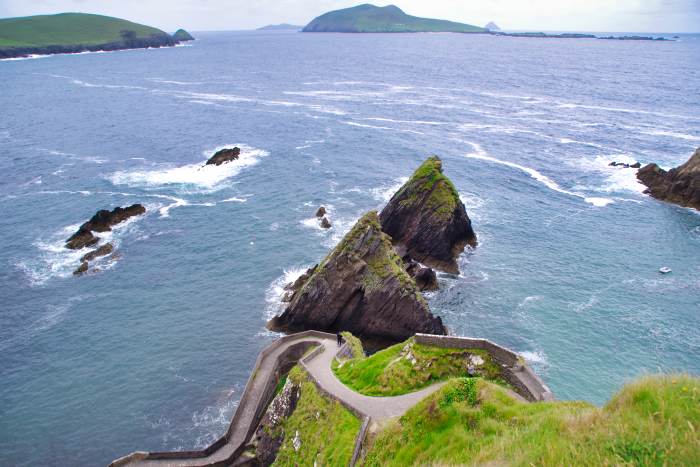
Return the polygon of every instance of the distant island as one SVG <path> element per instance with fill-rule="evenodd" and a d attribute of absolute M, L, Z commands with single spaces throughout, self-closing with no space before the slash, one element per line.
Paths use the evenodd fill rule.
<path fill-rule="evenodd" d="M 265 31 L 288 30 L 293 30 L 298 31 L 302 30 L 305 26 L 298 25 L 294 25 L 286 23 L 282 23 L 280 24 L 269 25 L 256 29 L 259 31 Z"/>
<path fill-rule="evenodd" d="M 487 29 L 490 31 L 499 31 L 502 29 L 494 22 L 489 22 L 485 27 L 485 29 Z"/>
<path fill-rule="evenodd" d="M 54 15 L 42 15 L 0 19 L 0 59 L 22 57 L 32 55 L 41 55 L 95 51 L 106 51 L 141 48 L 173 46 L 180 42 L 194 39 L 190 34 L 181 29 L 173 36 L 159 29 L 113 17 L 81 13 L 62 13 Z"/>
<path fill-rule="evenodd" d="M 329 12 L 316 18 L 303 28 L 303 32 L 333 32 L 356 33 L 395 33 L 430 32 L 484 33 L 489 31 L 483 28 L 467 24 L 443 20 L 423 18 L 408 15 L 399 8 L 393 5 L 379 7 L 369 4 L 363 4 L 358 6 Z"/>

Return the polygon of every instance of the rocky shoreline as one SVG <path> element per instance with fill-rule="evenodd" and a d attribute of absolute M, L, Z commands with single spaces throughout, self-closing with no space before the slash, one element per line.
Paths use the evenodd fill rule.
<path fill-rule="evenodd" d="M 640 169 L 637 174 L 638 180 L 648 187 L 646 193 L 657 199 L 700 210 L 700 148 L 698 148 L 688 161 L 680 166 L 667 171 L 662 169 L 656 164 L 649 164 Z"/>

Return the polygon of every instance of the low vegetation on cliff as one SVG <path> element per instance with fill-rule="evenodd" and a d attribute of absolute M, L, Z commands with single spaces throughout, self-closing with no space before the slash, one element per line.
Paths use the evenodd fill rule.
<path fill-rule="evenodd" d="M 288 377 L 291 382 L 300 387 L 300 394 L 296 407 L 290 416 L 283 421 L 278 428 L 285 434 L 273 465 L 348 465 L 353 453 L 355 441 L 360 429 L 361 421 L 337 401 L 329 399 L 321 394 L 304 370 L 297 366 L 293 368 Z"/>
<path fill-rule="evenodd" d="M 475 349 L 471 350 L 444 348 L 418 344 L 412 338 L 402 343 L 397 344 L 367 357 L 336 361 L 333 366 L 336 376 L 347 386 L 362 394 L 373 396 L 393 396 L 409 393 L 451 378 L 471 376 L 481 376 L 501 384 L 506 384 L 501 374 L 501 368 L 486 351 Z"/>
<path fill-rule="evenodd" d="M 473 386 L 458 378 L 411 409 L 402 417 L 384 430 L 373 440 L 361 464 L 369 466 L 440 465 L 512 465 L 516 466 L 605 465 L 700 465 L 700 380 L 684 375 L 668 375 L 643 378 L 625 387 L 602 409 L 583 402 L 551 402 L 525 403 L 511 398 L 503 388 L 480 379 Z"/>

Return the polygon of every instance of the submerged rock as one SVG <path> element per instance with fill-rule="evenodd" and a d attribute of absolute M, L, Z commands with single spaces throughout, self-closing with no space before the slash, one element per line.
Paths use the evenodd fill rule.
<path fill-rule="evenodd" d="M 240 148 L 235 147 L 233 148 L 225 148 L 218 151 L 208 160 L 205 165 L 214 165 L 218 166 L 224 163 L 239 159 L 240 153 Z"/>
<path fill-rule="evenodd" d="M 94 250 L 84 255 L 80 260 L 82 262 L 92 261 L 98 257 L 105 256 L 113 252 L 113 246 L 110 242 Z"/>
<path fill-rule="evenodd" d="M 73 275 L 79 276 L 87 272 L 89 267 L 89 265 L 87 261 L 82 261 L 82 262 L 78 268 L 73 272 Z"/>
<path fill-rule="evenodd" d="M 440 318 L 432 315 L 415 282 L 404 269 L 404 264 L 392 246 L 390 237 L 382 232 L 377 213 L 373 211 L 363 216 L 336 247 L 293 292 L 289 304 L 283 313 L 269 321 L 268 326 L 272 330 L 292 332 L 309 329 L 336 331 L 349 331 L 358 336 L 394 340 L 403 340 L 418 332 L 433 334 L 447 334 Z"/>
<path fill-rule="evenodd" d="M 620 162 L 613 161 L 608 164 L 608 165 L 613 167 L 617 167 L 630 168 L 637 169 L 641 167 L 641 163 L 637 162 L 631 164 Z"/>
<path fill-rule="evenodd" d="M 94 245 L 99 241 L 99 238 L 95 237 L 92 232 L 104 232 L 111 231 L 111 227 L 137 215 L 145 214 L 146 210 L 141 204 L 135 204 L 124 208 L 118 207 L 111 211 L 107 210 L 100 210 L 88 221 L 80 226 L 77 232 L 67 239 L 66 247 L 70 249 L 79 249 Z"/>
<path fill-rule="evenodd" d="M 666 171 L 662 169 L 656 164 L 649 164 L 639 170 L 636 177 L 649 188 L 644 192 L 658 199 L 693 208 L 700 210 L 700 149 L 699 147 L 686 163 L 676 168 Z"/>
<path fill-rule="evenodd" d="M 391 199 L 380 215 L 382 230 L 392 237 L 394 243 L 401 254 L 407 254 L 416 260 L 429 266 L 451 273 L 458 273 L 456 258 L 461 254 L 466 245 L 476 245 L 476 237 L 465 209 L 453 184 L 442 172 L 442 161 L 436 156 L 432 156 L 425 161 Z"/>

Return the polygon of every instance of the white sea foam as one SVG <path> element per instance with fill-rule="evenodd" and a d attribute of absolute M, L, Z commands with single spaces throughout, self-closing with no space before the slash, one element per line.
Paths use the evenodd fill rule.
<path fill-rule="evenodd" d="M 422 125 L 431 125 L 435 126 L 444 125 L 450 125 L 450 123 L 446 122 L 431 121 L 417 120 L 398 120 L 389 118 L 377 117 L 369 117 L 362 120 L 377 121 L 395 123 L 404 123 Z"/>
<path fill-rule="evenodd" d="M 510 167 L 521 171 L 527 174 L 532 178 L 554 191 L 583 199 L 585 202 L 597 207 L 603 207 L 614 202 L 611 198 L 590 197 L 578 192 L 567 190 L 560 186 L 553 180 L 535 169 L 515 163 L 498 159 L 488 155 L 478 143 L 468 143 L 474 148 L 474 152 L 464 155 L 468 158 L 481 160 Z"/>
<path fill-rule="evenodd" d="M 546 356 L 543 351 L 538 350 L 536 351 L 522 351 L 518 353 L 529 363 L 534 364 L 540 366 L 548 366 L 548 361 Z"/>
<path fill-rule="evenodd" d="M 424 133 L 419 131 L 389 127 L 364 124 L 359 123 L 350 121 L 345 121 L 341 123 L 348 125 L 357 127 L 366 128 L 380 130 L 385 130 L 401 132 L 408 133 L 423 135 Z"/>
<path fill-rule="evenodd" d="M 239 388 L 226 389 L 221 391 L 215 404 L 193 413 L 192 418 L 192 425 L 193 429 L 200 433 L 195 440 L 194 449 L 204 449 L 208 447 L 225 433 L 237 406 L 239 401 L 235 395 L 239 392 Z"/>
<path fill-rule="evenodd" d="M 171 84 L 183 86 L 196 85 L 200 85 L 204 83 L 200 82 L 189 82 L 181 81 L 169 80 L 158 78 L 148 78 L 148 80 L 153 82 L 167 84 Z"/>
<path fill-rule="evenodd" d="M 247 202 L 247 198 L 246 198 L 233 197 L 222 200 L 221 202 L 230 202 L 243 203 Z"/>
<path fill-rule="evenodd" d="M 50 57 L 50 55 L 31 54 L 24 57 L 17 57 L 0 59 L 0 61 L 18 61 L 36 59 Z"/>
<path fill-rule="evenodd" d="M 540 295 L 536 295 L 534 296 L 528 296 L 523 299 L 518 305 L 519 309 L 520 308 L 527 306 L 529 303 L 543 300 L 544 297 Z"/>
<path fill-rule="evenodd" d="M 409 177 L 402 177 L 395 180 L 389 184 L 375 188 L 369 190 L 373 198 L 380 202 L 387 203 L 392 197 L 409 179 Z"/>
<path fill-rule="evenodd" d="M 647 131 L 641 131 L 642 133 L 655 136 L 664 136 L 690 141 L 700 141 L 700 136 L 692 135 L 684 133 L 670 131 L 660 130 L 651 130 Z"/>
<path fill-rule="evenodd" d="M 284 305 L 282 299 L 285 293 L 284 287 L 288 284 L 292 283 L 307 271 L 312 265 L 303 265 L 301 266 L 295 266 L 284 270 L 282 275 L 275 279 L 268 287 L 265 293 L 265 299 L 267 303 L 265 311 L 265 319 L 269 320 L 283 311 Z"/>
<path fill-rule="evenodd" d="M 641 193 L 647 188 L 638 181 L 636 175 L 638 170 L 629 168 L 608 166 L 611 161 L 629 164 L 633 164 L 638 161 L 632 156 L 625 154 L 600 155 L 592 159 L 584 158 L 579 161 L 579 166 L 585 170 L 591 170 L 600 174 L 605 178 L 601 186 L 581 186 L 575 188 L 584 190 L 597 191 L 603 193 L 613 193 L 626 192 Z"/>
<path fill-rule="evenodd" d="M 223 145 L 209 151 L 204 152 L 205 159 L 197 163 L 176 167 L 170 167 L 158 170 L 144 170 L 122 171 L 114 173 L 107 177 L 113 184 L 152 188 L 173 185 L 180 185 L 184 192 L 213 192 L 224 187 L 224 181 L 239 174 L 245 168 L 250 167 L 258 163 L 260 158 L 268 155 L 267 151 L 250 147 L 245 145 Z M 238 159 L 218 166 L 214 165 L 205 165 L 207 159 L 220 149 L 235 146 L 240 147 L 241 153 Z"/>

